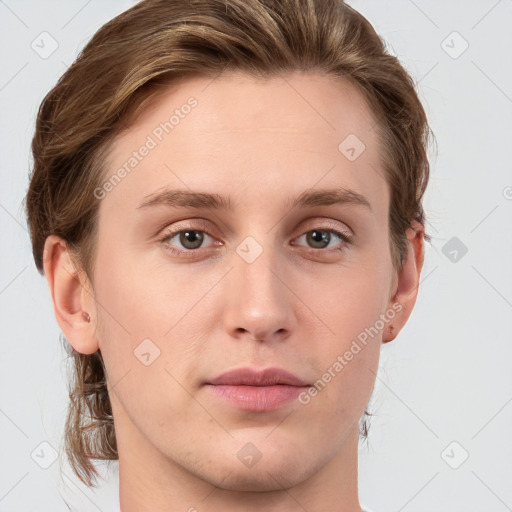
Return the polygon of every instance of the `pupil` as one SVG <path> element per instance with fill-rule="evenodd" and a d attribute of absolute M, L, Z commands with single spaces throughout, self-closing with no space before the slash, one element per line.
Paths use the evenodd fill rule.
<path fill-rule="evenodd" d="M 203 240 L 203 236 L 200 232 L 192 230 L 182 232 L 180 238 L 180 242 L 186 247 L 190 249 L 196 248 L 200 246 Z"/>
<path fill-rule="evenodd" d="M 314 230 L 310 232 L 311 234 L 310 238 L 313 244 L 320 244 L 321 247 L 325 247 L 327 244 L 328 246 L 330 235 L 325 231 Z"/>

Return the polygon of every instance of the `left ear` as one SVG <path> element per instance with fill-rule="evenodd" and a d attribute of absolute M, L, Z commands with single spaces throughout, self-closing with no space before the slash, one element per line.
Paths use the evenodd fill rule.
<path fill-rule="evenodd" d="M 418 291 L 420 275 L 424 259 L 424 227 L 418 222 L 413 220 L 412 227 L 407 229 L 408 248 L 407 255 L 401 270 L 397 272 L 397 276 L 394 281 L 395 291 L 391 295 L 388 307 L 396 312 L 395 316 L 390 321 L 384 331 L 382 341 L 384 343 L 394 340 L 406 323 L 412 311 L 416 301 Z"/>

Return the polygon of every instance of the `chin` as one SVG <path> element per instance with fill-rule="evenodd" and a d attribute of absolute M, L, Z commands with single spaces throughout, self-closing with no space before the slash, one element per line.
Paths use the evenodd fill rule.
<path fill-rule="evenodd" d="M 232 468 L 232 472 L 218 485 L 219 488 L 230 491 L 253 492 L 260 492 L 281 491 L 295 486 L 299 484 L 307 478 L 301 468 L 294 467 L 292 472 L 288 466 L 285 468 L 279 468 L 275 463 L 265 464 L 260 461 L 257 468 Z"/>
<path fill-rule="evenodd" d="M 286 448 L 284 444 L 280 446 L 269 444 L 267 439 L 266 445 L 263 441 L 258 445 L 259 449 L 249 441 L 243 444 L 241 450 L 237 444 L 237 449 L 233 453 L 233 457 L 213 465 L 217 468 L 214 473 L 214 478 L 217 479 L 216 485 L 223 489 L 233 491 L 245 491 L 264 492 L 282 490 L 296 486 L 314 474 L 319 465 L 319 461 L 308 461 L 305 451 L 291 445 Z M 222 472 L 226 477 L 219 483 L 219 466 L 225 468 Z M 224 456 L 218 453 L 219 457 Z"/>

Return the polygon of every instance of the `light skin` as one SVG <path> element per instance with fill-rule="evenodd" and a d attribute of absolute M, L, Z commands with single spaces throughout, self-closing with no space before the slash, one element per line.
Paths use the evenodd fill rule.
<path fill-rule="evenodd" d="M 119 450 L 120 497 L 122 512 L 159 511 L 319 511 L 360 512 L 357 485 L 359 422 L 372 393 L 382 343 L 392 340 L 406 323 L 416 299 L 423 258 L 422 230 L 407 230 L 408 252 L 402 271 L 395 271 L 391 258 L 388 221 L 389 189 L 383 173 L 374 119 L 364 99 L 351 84 L 316 74 L 296 74 L 259 81 L 243 74 L 233 73 L 216 78 L 191 78 L 166 91 L 112 146 L 106 176 L 111 176 L 168 116 L 194 95 L 198 103 L 100 203 L 93 284 L 81 273 L 76 273 L 64 241 L 53 235 L 46 240 L 45 269 L 59 325 L 76 351 L 88 354 L 100 349 L 105 362 Z M 229 369 L 249 366 L 255 368 L 282 367 L 312 385 L 346 352 L 359 334 L 392 309 L 395 315 L 330 381 L 307 405 L 294 400 L 270 412 L 243 411 L 209 392 L 203 382 Z M 137 207 L 165 188 L 214 193 L 229 199 L 233 210 L 165 205 Z M 291 202 L 305 192 L 344 188 L 364 197 L 370 206 L 355 202 L 291 207 Z M 350 134 L 355 134 L 367 148 L 352 162 L 337 147 Z M 146 367 L 133 353 L 145 338 L 159 348 L 160 355 Z M 250 442 L 262 456 L 251 468 L 236 455 Z M 202 245 L 175 235 L 161 241 L 170 230 L 188 229 L 204 234 Z M 263 252 L 250 263 L 236 249 L 257 250 L 245 240 L 252 236 Z M 325 236 L 324 246 L 310 235 L 313 230 Z M 331 230 L 351 235 L 351 243 L 346 243 Z M 82 312 L 87 311 L 92 321 L 85 322 Z"/>

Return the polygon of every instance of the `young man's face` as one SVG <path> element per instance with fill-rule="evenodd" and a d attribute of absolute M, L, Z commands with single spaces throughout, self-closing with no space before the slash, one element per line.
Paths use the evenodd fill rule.
<path fill-rule="evenodd" d="M 97 192 L 101 200 L 93 287 L 96 303 L 87 305 L 99 327 L 94 335 L 106 364 L 121 463 L 165 475 L 181 471 L 229 490 L 268 490 L 297 485 L 329 465 L 353 460 L 358 438 L 358 423 L 371 395 L 378 365 L 380 346 L 389 324 L 398 332 L 407 317 L 395 294 L 399 281 L 391 260 L 388 219 L 390 193 L 383 172 L 374 119 L 362 96 L 349 84 L 318 75 L 295 75 L 259 81 L 237 73 L 215 78 L 194 78 L 168 90 L 131 128 L 117 139 L 105 164 L 107 185 Z M 258 381 L 258 371 L 280 368 L 296 377 L 288 381 L 276 373 Z M 246 374 L 230 380 L 221 375 L 236 369 L 249 369 Z M 193 198 L 193 192 L 211 195 L 210 199 Z"/>

